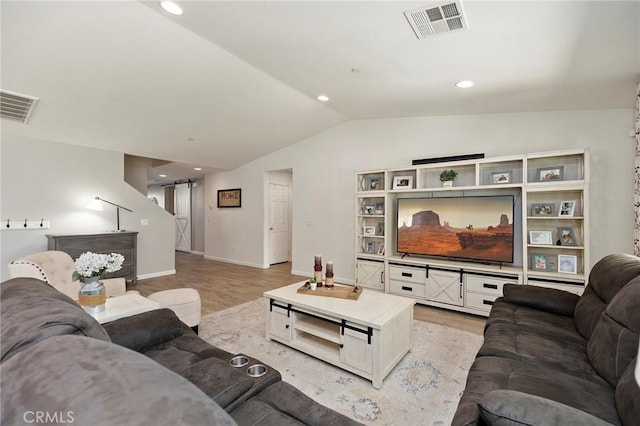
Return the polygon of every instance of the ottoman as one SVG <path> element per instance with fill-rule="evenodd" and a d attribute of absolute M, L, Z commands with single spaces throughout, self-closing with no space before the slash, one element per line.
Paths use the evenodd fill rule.
<path fill-rule="evenodd" d="M 197 290 L 190 288 L 180 288 L 161 291 L 152 294 L 146 297 L 156 302 L 163 308 L 169 308 L 177 315 L 179 319 L 194 330 L 197 334 L 199 325 L 201 318 L 201 300 Z"/>

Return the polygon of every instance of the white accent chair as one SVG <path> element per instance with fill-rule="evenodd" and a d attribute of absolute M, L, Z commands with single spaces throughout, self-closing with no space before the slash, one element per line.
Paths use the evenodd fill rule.
<path fill-rule="evenodd" d="M 60 251 L 46 251 L 31 255 L 12 261 L 8 266 L 10 278 L 23 277 L 37 278 L 46 282 L 59 291 L 77 301 L 81 281 L 72 281 L 72 275 L 75 270 L 74 261 L 68 253 Z M 190 327 L 197 333 L 201 317 L 201 299 L 197 290 L 190 288 L 180 288 L 161 291 L 151 294 L 147 298 L 157 302 L 161 308 L 168 308 L 174 311 L 180 320 Z M 134 290 L 127 292 L 126 287 L 126 282 L 124 278 L 102 279 L 108 297 L 119 296 L 128 293 L 140 293 Z"/>
<path fill-rule="evenodd" d="M 74 300 L 78 301 L 78 292 L 81 285 L 80 281 L 72 281 L 72 275 L 75 270 L 74 261 L 68 253 L 60 251 L 45 251 L 20 258 L 9 263 L 8 267 L 8 271 L 11 278 L 22 277 L 27 277 L 36 278 L 46 282 L 56 289 Z M 107 297 L 117 296 L 126 294 L 126 280 L 123 278 L 101 279 L 104 285 Z"/>

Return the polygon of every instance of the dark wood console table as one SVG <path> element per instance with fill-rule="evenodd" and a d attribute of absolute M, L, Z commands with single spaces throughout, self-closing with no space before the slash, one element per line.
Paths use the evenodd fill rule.
<path fill-rule="evenodd" d="M 96 253 L 118 253 L 124 256 L 125 259 L 121 270 L 114 273 L 105 275 L 105 278 L 123 277 L 129 282 L 135 282 L 137 279 L 137 236 L 138 232 L 128 232 L 114 232 L 87 234 L 69 234 L 47 235 L 48 243 L 48 249 L 62 251 L 68 253 L 75 261 L 83 252 L 90 251 Z"/>

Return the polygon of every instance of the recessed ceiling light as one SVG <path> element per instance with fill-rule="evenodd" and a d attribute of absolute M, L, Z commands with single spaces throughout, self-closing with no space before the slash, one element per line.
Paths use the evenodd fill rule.
<path fill-rule="evenodd" d="M 160 4 L 162 8 L 166 11 L 170 13 L 178 16 L 183 14 L 183 10 L 182 9 L 179 5 L 172 1 L 162 1 Z"/>
<path fill-rule="evenodd" d="M 159 177 L 165 178 L 168 176 L 165 174 L 160 174 Z"/>
<path fill-rule="evenodd" d="M 326 102 L 329 101 L 329 97 L 326 95 L 321 95 L 317 96 L 317 99 L 322 102 Z"/>
<path fill-rule="evenodd" d="M 195 167 L 194 170 L 199 171 L 201 171 L 203 169 L 199 167 Z"/>
<path fill-rule="evenodd" d="M 460 81 L 455 84 L 457 88 L 469 88 L 474 86 L 474 82 L 469 80 L 462 80 L 464 81 Z"/>

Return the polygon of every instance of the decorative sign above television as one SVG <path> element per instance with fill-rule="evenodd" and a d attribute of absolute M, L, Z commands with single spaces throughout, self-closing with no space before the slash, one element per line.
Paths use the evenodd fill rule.
<path fill-rule="evenodd" d="M 401 198 L 397 200 L 397 252 L 401 254 L 410 254 L 443 257 L 482 262 L 512 263 L 514 255 L 514 228 L 513 224 L 514 212 L 513 195 L 506 196 L 487 196 L 432 198 Z"/>

